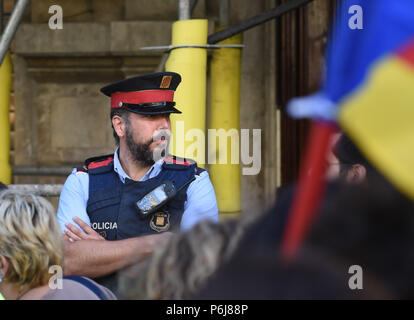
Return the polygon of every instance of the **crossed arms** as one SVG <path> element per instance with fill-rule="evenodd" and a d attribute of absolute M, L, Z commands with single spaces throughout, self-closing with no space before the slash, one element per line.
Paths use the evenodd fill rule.
<path fill-rule="evenodd" d="M 64 238 L 64 275 L 80 275 L 94 278 L 109 274 L 117 270 L 127 266 L 144 258 L 163 242 L 170 238 L 173 233 L 167 232 L 156 235 L 150 235 L 122 240 L 114 241 L 108 241 L 103 238 L 86 223 L 77 217 L 72 218 L 82 229 L 80 229 L 70 223 L 66 223 L 66 228 Z"/>
<path fill-rule="evenodd" d="M 77 173 L 76 169 L 68 178 L 61 193 L 57 217 L 62 229 L 66 229 L 64 237 L 65 256 L 64 263 L 64 275 L 82 275 L 94 278 L 108 274 L 144 258 L 163 242 L 173 234 L 168 232 L 156 235 L 151 235 L 115 241 L 109 241 L 105 240 L 89 226 L 90 222 L 86 210 L 89 192 L 89 178 L 87 173 L 81 172 Z M 214 191 L 207 172 L 203 172 L 189 187 L 187 191 L 187 200 L 181 223 L 181 230 L 186 230 L 200 220 L 208 218 L 218 222 L 218 209 Z M 74 211 L 81 219 L 73 217 Z M 67 221 L 72 222 L 72 218 L 79 227 Z"/>

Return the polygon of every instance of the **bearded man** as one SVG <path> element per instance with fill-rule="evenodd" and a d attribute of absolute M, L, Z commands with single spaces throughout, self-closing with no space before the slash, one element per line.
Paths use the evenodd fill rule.
<path fill-rule="evenodd" d="M 171 131 L 170 113 L 180 113 L 173 101 L 174 93 L 181 80 L 181 75 L 171 72 L 158 72 L 125 79 L 101 88 L 101 92 L 111 98 L 111 119 L 115 140 L 118 146 L 114 154 L 86 159 L 84 167 L 74 169 L 64 185 L 60 198 L 57 216 L 63 232 L 65 241 L 65 256 L 64 275 L 78 275 L 91 277 L 116 292 L 115 271 L 137 261 L 151 252 L 175 232 L 189 229 L 195 224 L 204 219 L 218 220 L 218 211 L 215 193 L 207 172 L 197 166 L 194 161 L 168 155 L 168 148 Z"/>

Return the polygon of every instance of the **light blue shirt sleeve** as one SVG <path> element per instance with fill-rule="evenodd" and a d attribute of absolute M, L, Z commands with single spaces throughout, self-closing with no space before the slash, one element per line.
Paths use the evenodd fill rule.
<path fill-rule="evenodd" d="M 212 221 L 218 222 L 218 208 L 214 189 L 209 177 L 208 171 L 203 171 L 200 175 L 196 175 L 196 180 L 190 184 L 187 190 L 187 200 L 184 206 L 184 211 L 181 222 L 181 231 L 186 231 L 199 222 L 205 219 L 208 219 Z"/>
<path fill-rule="evenodd" d="M 77 216 L 89 225 L 91 224 L 89 217 L 86 211 L 89 189 L 89 177 L 87 173 L 74 169 L 67 179 L 63 187 L 60 197 L 57 215 L 58 222 L 63 232 L 66 228 L 64 223 L 68 222 L 78 226 L 73 220 L 73 216 Z"/>

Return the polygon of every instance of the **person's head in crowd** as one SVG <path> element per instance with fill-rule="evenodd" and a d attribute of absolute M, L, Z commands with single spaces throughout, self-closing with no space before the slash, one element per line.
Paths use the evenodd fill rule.
<path fill-rule="evenodd" d="M 375 174 L 375 170 L 365 158 L 350 138 L 346 134 L 342 133 L 339 136 L 333 146 L 328 168 L 329 178 L 334 179 L 339 178 L 349 183 L 360 183 L 366 181 L 371 176 Z"/>
<path fill-rule="evenodd" d="M 168 244 L 159 248 L 148 258 L 122 271 L 119 276 L 119 296 L 123 299 L 187 299 L 200 290 L 217 268 L 229 258 L 237 246 L 244 229 L 244 225 L 234 220 L 227 220 L 217 223 L 205 219 L 186 232 L 174 236 Z"/>
<path fill-rule="evenodd" d="M 41 197 L 10 190 L 3 190 L 0 195 L 0 290 L 6 299 L 15 299 L 30 289 L 42 286 L 48 283 L 50 277 L 49 268 L 54 265 L 61 266 L 63 261 L 63 246 L 60 228 L 55 217 L 54 209 L 48 201 Z"/>
<path fill-rule="evenodd" d="M 114 294 L 108 289 L 87 278 L 74 276 L 62 278 L 63 250 L 63 239 L 53 206 L 46 199 L 32 194 L 8 189 L 0 192 L 0 293 L 7 300 L 74 300 L 116 300 Z"/>
<path fill-rule="evenodd" d="M 325 200 L 319 213 L 307 237 L 305 244 L 324 251 L 331 256 L 339 257 L 343 260 L 348 262 L 348 268 L 352 265 L 362 266 L 364 278 L 367 273 L 378 283 L 382 284 L 390 296 L 400 299 L 414 299 L 414 278 L 412 274 L 412 268 L 414 264 L 414 211 L 414 202 L 409 199 L 401 193 L 383 177 L 378 174 L 369 178 L 371 183 L 354 185 L 344 184 L 340 189 Z"/>

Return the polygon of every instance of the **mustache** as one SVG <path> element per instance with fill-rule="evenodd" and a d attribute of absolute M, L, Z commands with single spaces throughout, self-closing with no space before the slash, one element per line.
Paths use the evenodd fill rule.
<path fill-rule="evenodd" d="M 171 133 L 168 131 L 164 130 L 162 131 L 161 131 L 155 134 L 152 138 L 151 142 L 159 140 L 163 140 L 161 139 L 163 138 L 168 141 L 170 140 Z"/>

